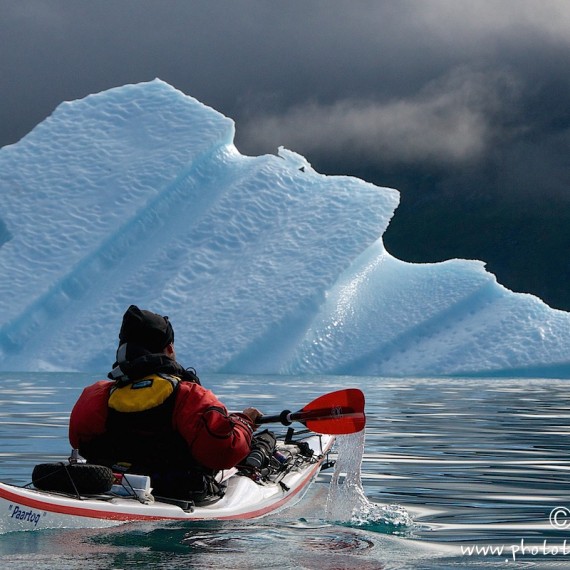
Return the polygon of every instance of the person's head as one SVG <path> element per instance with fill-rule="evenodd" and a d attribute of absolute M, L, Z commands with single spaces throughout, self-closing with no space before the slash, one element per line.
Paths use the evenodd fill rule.
<path fill-rule="evenodd" d="M 175 354 L 173 345 L 174 341 L 174 332 L 171 324 L 167 316 L 162 316 L 153 312 L 139 309 L 136 305 L 131 305 L 124 314 L 119 335 L 119 344 L 134 344 L 152 353 L 163 353 L 175 360 Z"/>

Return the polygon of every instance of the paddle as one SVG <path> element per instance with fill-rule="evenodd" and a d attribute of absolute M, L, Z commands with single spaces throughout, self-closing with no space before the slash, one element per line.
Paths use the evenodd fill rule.
<path fill-rule="evenodd" d="M 351 388 L 325 394 L 314 400 L 297 412 L 286 410 L 282 411 L 280 415 L 263 416 L 257 420 L 258 424 L 281 422 L 286 427 L 294 421 L 302 423 L 313 432 L 333 435 L 356 433 L 365 428 L 365 419 L 364 408 L 365 400 L 364 395 L 360 390 Z"/>

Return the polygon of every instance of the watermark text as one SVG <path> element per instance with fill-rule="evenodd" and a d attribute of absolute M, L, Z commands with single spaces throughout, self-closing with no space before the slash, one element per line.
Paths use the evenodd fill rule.
<path fill-rule="evenodd" d="M 537 556 L 566 556 L 570 555 L 570 539 L 565 539 L 559 542 L 544 540 L 538 543 L 535 538 L 532 540 L 523 538 L 517 542 L 509 545 L 505 544 L 488 544 L 484 545 L 478 544 L 461 546 L 461 552 L 463 556 L 503 557 L 507 562 L 511 561 L 515 562 L 522 557 Z M 549 522 L 552 528 L 556 530 L 563 530 L 570 529 L 570 508 L 561 506 L 553 508 L 549 515 Z"/>

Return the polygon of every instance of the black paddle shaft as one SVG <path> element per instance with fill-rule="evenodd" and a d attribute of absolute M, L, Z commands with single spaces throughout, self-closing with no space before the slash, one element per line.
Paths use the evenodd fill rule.
<path fill-rule="evenodd" d="M 285 426 L 289 426 L 295 418 L 293 416 L 296 414 L 292 414 L 290 410 L 284 410 L 278 415 L 264 415 L 257 419 L 257 424 L 274 423 L 280 422 Z"/>

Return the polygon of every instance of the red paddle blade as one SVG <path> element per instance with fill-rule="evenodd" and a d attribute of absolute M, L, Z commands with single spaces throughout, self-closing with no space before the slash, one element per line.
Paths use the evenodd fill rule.
<path fill-rule="evenodd" d="M 323 395 L 305 406 L 302 410 L 291 415 L 293 419 L 303 422 L 310 430 L 318 433 L 335 434 L 346 434 L 360 432 L 365 426 L 365 417 L 364 410 L 365 400 L 364 395 L 359 389 L 345 389 Z"/>

